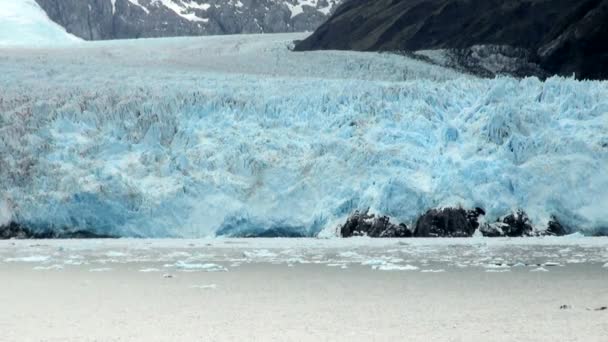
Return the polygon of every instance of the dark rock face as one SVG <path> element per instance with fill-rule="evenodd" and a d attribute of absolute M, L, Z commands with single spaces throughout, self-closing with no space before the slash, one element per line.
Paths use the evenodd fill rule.
<path fill-rule="evenodd" d="M 533 228 L 529 219 L 526 213 L 522 210 L 518 210 L 517 212 L 507 215 L 503 220 L 503 224 L 502 229 L 505 236 L 512 237 L 531 236 L 533 232 Z"/>
<path fill-rule="evenodd" d="M 139 38 L 225 34 L 294 32 L 313 31 L 326 20 L 331 12 L 344 0 L 315 0 L 304 2 L 300 0 L 288 0 L 282 1 L 264 0 L 103 0 L 36 0 L 52 20 L 63 26 L 69 32 L 86 40 L 97 40 L 127 38 Z"/>
<path fill-rule="evenodd" d="M 484 237 L 514 237 L 533 236 L 534 232 L 530 220 L 527 215 L 523 210 L 519 210 L 506 216 L 503 219 L 493 223 L 485 224 L 480 227 L 480 231 Z"/>
<path fill-rule="evenodd" d="M 105 238 L 115 238 L 114 236 L 108 235 L 98 234 L 91 231 L 62 229 L 56 230 L 45 230 L 41 231 L 33 230 L 25 226 L 12 222 L 7 225 L 0 227 L 0 240 L 13 239 L 82 239 Z"/>
<path fill-rule="evenodd" d="M 391 223 L 388 217 L 384 216 L 377 217 L 372 214 L 368 214 L 368 211 L 362 212 L 357 211 L 349 217 L 344 225 L 340 229 L 340 234 L 342 237 L 363 236 L 367 236 L 377 238 L 398 238 L 411 237 L 412 234 L 405 224 L 395 224 Z"/>
<path fill-rule="evenodd" d="M 5 226 L 0 226 L 0 239 L 12 239 L 10 238 L 23 239 L 32 238 L 32 233 L 28 230 L 21 226 L 13 222 L 12 222 Z"/>
<path fill-rule="evenodd" d="M 548 223 L 548 227 L 546 231 L 545 230 L 545 235 L 558 236 L 562 236 L 567 234 L 567 229 L 558 221 L 554 218 Z"/>
<path fill-rule="evenodd" d="M 484 214 L 483 210 L 479 208 L 468 211 L 461 208 L 446 208 L 442 209 L 432 209 L 428 211 L 417 220 L 414 235 L 416 237 L 471 237 L 479 226 L 478 217 Z"/>
<path fill-rule="evenodd" d="M 527 75 L 543 76 L 557 74 L 571 76 L 574 72 L 578 78 L 608 79 L 608 0 L 365 0 L 350 0 L 339 7 L 331 18 L 317 29 L 314 34 L 295 45 L 297 51 L 326 49 L 372 51 L 413 52 L 423 50 L 447 50 L 448 60 L 457 61 L 465 69 L 468 63 L 476 64 L 476 68 L 485 63 L 484 52 L 474 58 L 465 58 L 475 53 L 475 47 L 492 46 L 490 60 L 497 58 L 506 64 L 515 63 L 505 68 L 489 68 L 484 71 L 493 73 L 510 72 L 518 76 Z M 476 58 L 483 62 L 475 62 Z"/>
<path fill-rule="evenodd" d="M 310 237 L 312 236 L 302 229 L 295 229 L 288 227 L 272 227 L 267 229 L 260 229 L 238 230 L 230 231 L 232 230 L 224 228 L 215 233 L 218 236 L 230 237 L 235 238 L 299 238 Z"/>

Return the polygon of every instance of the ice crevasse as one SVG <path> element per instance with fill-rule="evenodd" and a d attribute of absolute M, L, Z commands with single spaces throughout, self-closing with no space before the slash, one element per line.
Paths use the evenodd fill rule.
<path fill-rule="evenodd" d="M 55 63 L 11 70 L 0 77 L 0 208 L 3 217 L 39 229 L 70 227 L 123 236 L 184 237 L 244 234 L 272 229 L 297 235 L 335 235 L 335 229 L 354 210 L 367 209 L 409 224 L 430 208 L 453 206 L 483 207 L 488 220 L 494 220 L 519 208 L 526 210 L 536 228 L 543 229 L 552 216 L 570 228 L 591 234 L 608 226 L 608 83 L 554 77 L 542 82 L 534 77 L 520 80 L 511 78 L 481 79 L 472 77 L 422 78 L 400 80 L 353 77 L 294 77 L 283 74 L 259 76 L 254 73 L 192 72 L 192 68 L 164 73 L 125 66 L 118 70 L 87 65 L 75 73 Z M 332 63 L 317 66 L 331 76 L 340 61 L 331 56 Z"/>

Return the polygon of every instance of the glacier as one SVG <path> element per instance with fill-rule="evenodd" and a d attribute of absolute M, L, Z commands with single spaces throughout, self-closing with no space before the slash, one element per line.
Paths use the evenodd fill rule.
<path fill-rule="evenodd" d="M 67 46 L 28 48 L 0 48 L 0 217 L 42 230 L 68 227 L 127 237 L 203 237 L 250 234 L 278 231 L 294 236 L 336 236 L 336 228 L 357 208 L 390 216 L 392 220 L 410 224 L 429 208 L 456 206 L 484 208 L 489 222 L 520 208 L 528 213 L 536 229 L 543 230 L 552 216 L 573 230 L 589 234 L 608 228 L 608 83 L 557 77 L 548 79 L 499 77 L 485 80 L 398 55 L 332 51 L 295 53 L 289 50 L 292 41 L 306 37 L 304 33 L 90 42 Z"/>
<path fill-rule="evenodd" d="M 37 4 L 35 0 L 0 0 L 0 48 L 8 46 L 36 47 L 47 46 L 67 45 L 77 43 L 82 40 L 70 34 L 62 27 L 48 18 L 44 10 Z"/>

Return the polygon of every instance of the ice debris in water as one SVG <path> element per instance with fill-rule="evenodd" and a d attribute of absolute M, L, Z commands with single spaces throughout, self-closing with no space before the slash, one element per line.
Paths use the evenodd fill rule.
<path fill-rule="evenodd" d="M 376 270 L 385 271 L 411 271 L 418 270 L 419 268 L 415 266 L 409 265 L 401 265 L 389 263 L 385 263 L 385 264 L 378 265 L 374 265 L 373 264 L 372 269 Z"/>
<path fill-rule="evenodd" d="M 62 265 L 56 264 L 52 264 L 54 265 L 44 266 L 37 266 L 32 269 L 36 270 L 60 270 L 64 268 Z"/>
<path fill-rule="evenodd" d="M 4 259 L 5 262 L 17 262 L 34 263 L 38 263 L 45 262 L 51 259 L 51 257 L 49 256 L 37 255 L 31 255 L 33 256 L 19 257 L 13 257 Z"/>
<path fill-rule="evenodd" d="M 191 270 L 200 270 L 209 272 L 228 271 L 227 268 L 217 264 L 211 263 L 191 263 L 184 261 L 179 261 L 172 265 L 165 265 L 171 267 L 175 267 L 179 269 L 188 271 Z"/>
<path fill-rule="evenodd" d="M 212 289 L 216 289 L 217 287 L 217 285 L 215 284 L 207 284 L 203 285 L 194 285 L 190 286 L 191 288 L 207 290 Z"/>

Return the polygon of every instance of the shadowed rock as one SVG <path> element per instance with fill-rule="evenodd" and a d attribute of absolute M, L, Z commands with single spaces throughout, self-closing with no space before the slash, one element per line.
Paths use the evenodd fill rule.
<path fill-rule="evenodd" d="M 373 214 L 368 214 L 367 210 L 363 212 L 356 211 L 349 217 L 344 225 L 340 229 L 340 234 L 342 237 L 365 236 L 383 238 L 397 238 L 412 237 L 411 231 L 410 231 L 405 224 L 393 224 L 387 216 L 381 216 L 377 217 Z"/>
<path fill-rule="evenodd" d="M 443 209 L 432 209 L 428 211 L 417 220 L 414 235 L 416 237 L 471 237 L 479 226 L 478 219 L 479 216 L 485 214 L 482 208 L 478 208 L 468 211 L 461 208 L 445 208 Z"/>
<path fill-rule="evenodd" d="M 548 223 L 548 227 L 544 234 L 545 235 L 558 236 L 562 236 L 567 234 L 567 230 L 557 219 L 553 217 L 551 221 Z"/>
<path fill-rule="evenodd" d="M 335 50 L 382 51 L 409 53 L 424 50 L 446 51 L 448 62 L 456 62 L 462 67 L 476 73 L 488 76 L 505 72 L 515 76 L 534 75 L 541 77 L 556 74 L 569 76 L 574 74 L 581 79 L 608 79 L 608 0 L 429 0 L 354 0 L 346 2 L 336 10 L 333 16 L 310 36 L 294 46 L 296 51 L 329 49 Z"/>
<path fill-rule="evenodd" d="M 505 236 L 511 237 L 532 236 L 533 234 L 533 228 L 529 219 L 526 213 L 522 210 L 519 210 L 514 213 L 507 215 L 503 220 L 504 225 L 502 227 Z"/>
<path fill-rule="evenodd" d="M 0 240 L 13 239 L 83 239 L 106 238 L 116 238 L 116 236 L 95 233 L 91 231 L 83 230 L 71 230 L 67 229 L 51 230 L 45 230 L 39 231 L 33 230 L 27 227 L 11 221 L 8 225 L 0 226 Z"/>

